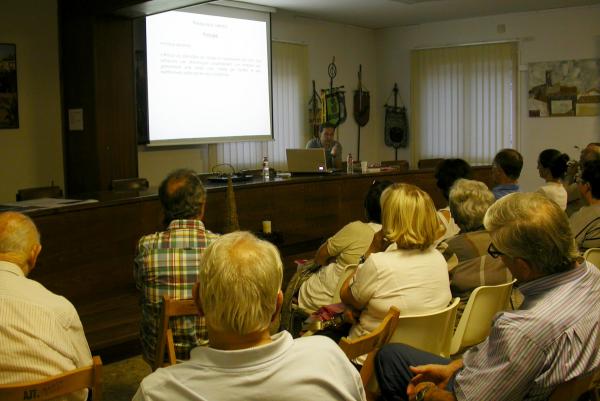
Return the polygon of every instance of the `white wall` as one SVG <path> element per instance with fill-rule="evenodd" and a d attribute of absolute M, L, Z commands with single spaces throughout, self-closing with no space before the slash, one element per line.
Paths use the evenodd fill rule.
<path fill-rule="evenodd" d="M 17 65 L 19 120 L 19 129 L 0 129 L 0 202 L 14 201 L 16 192 L 20 188 L 43 186 L 49 186 L 51 182 L 64 188 L 59 75 L 57 4 L 56 0 L 7 0 L 2 2 L 2 11 L 0 15 L 0 43 L 15 43 L 17 50 Z"/>
<path fill-rule="evenodd" d="M 316 81 L 317 91 L 329 86 L 328 66 L 334 56 L 337 68 L 337 75 L 334 81 L 334 86 L 344 86 L 346 93 L 346 104 L 348 111 L 348 118 L 338 129 L 339 139 L 343 146 L 344 156 L 350 151 L 356 160 L 358 127 L 352 116 L 353 99 L 352 94 L 358 84 L 357 77 L 358 67 L 362 62 L 363 74 L 363 86 L 371 91 L 371 115 L 369 123 L 361 129 L 361 150 L 360 157 L 364 160 L 380 160 L 383 143 L 383 135 L 381 125 L 383 103 L 378 95 L 376 82 L 377 72 L 375 37 L 375 31 L 361 28 L 298 17 L 282 12 L 272 14 L 272 40 L 304 44 L 308 47 L 309 70 L 309 79 Z M 211 168 L 205 166 L 208 153 L 206 149 L 208 144 L 191 148 L 164 150 L 150 150 L 140 147 L 138 155 L 139 176 L 149 179 L 151 185 L 158 185 L 164 176 L 171 170 L 178 167 L 190 167 L 200 171 Z M 307 140 L 311 135 L 308 131 L 306 135 Z M 312 85 L 308 93 L 312 94 Z M 308 98 L 304 100 L 308 107 Z"/>
<path fill-rule="evenodd" d="M 600 6 L 586 7 L 501 15 L 488 17 L 426 24 L 402 28 L 385 29 L 377 32 L 377 57 L 380 91 L 387 90 L 395 81 L 399 82 L 403 99 L 408 103 L 410 94 L 410 51 L 415 48 L 440 46 L 479 42 L 519 39 L 520 64 L 525 66 L 531 62 L 591 58 L 600 58 Z M 574 149 L 575 145 L 582 147 L 590 141 L 600 141 L 600 117 L 529 118 L 527 110 L 527 72 L 520 72 L 520 132 L 518 148 L 524 156 L 525 162 L 520 182 L 524 189 L 533 190 L 543 183 L 536 171 L 537 156 L 541 150 L 551 147 L 556 148 L 578 158 L 578 152 Z M 497 33 L 498 24 L 505 24 L 506 33 Z M 409 150 L 402 151 L 402 158 L 409 159 Z"/>

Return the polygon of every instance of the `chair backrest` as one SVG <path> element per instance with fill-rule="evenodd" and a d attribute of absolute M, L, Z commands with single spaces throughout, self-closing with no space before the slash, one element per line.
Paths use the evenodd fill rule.
<path fill-rule="evenodd" d="M 434 158 L 430 159 L 422 159 L 418 161 L 418 168 L 421 169 L 425 169 L 436 168 L 438 164 L 444 160 L 443 158 Z"/>
<path fill-rule="evenodd" d="M 590 262 L 596 266 L 596 267 L 600 268 L 600 248 L 590 248 L 586 250 L 584 254 L 584 258 L 585 260 Z"/>
<path fill-rule="evenodd" d="M 515 280 L 504 284 L 489 286 L 481 286 L 475 289 L 471 294 L 452 338 L 450 354 L 455 354 L 462 349 L 482 342 L 489 334 L 492 324 L 492 320 L 496 313 L 507 308 L 511 292 Z"/>
<path fill-rule="evenodd" d="M 94 356 L 92 365 L 74 370 L 42 380 L 21 383 L 0 385 L 0 400 L 5 401 L 17 401 L 30 400 L 41 401 L 53 399 L 62 396 L 87 388 L 91 390 L 91 400 L 96 401 L 101 401 L 102 397 L 102 362 L 100 356 Z"/>
<path fill-rule="evenodd" d="M 148 180 L 144 178 L 128 178 L 126 179 L 118 179 L 112 180 L 111 185 L 111 189 L 114 191 L 135 191 L 148 189 L 149 185 Z"/>
<path fill-rule="evenodd" d="M 388 343 L 397 326 L 400 311 L 395 307 L 391 307 L 380 325 L 370 333 L 362 337 L 351 340 L 345 337 L 340 340 L 339 345 L 342 350 L 347 356 L 351 360 L 365 354 L 368 354 L 360 372 L 362 382 L 365 388 L 373 376 L 373 362 L 376 352 L 383 346 Z"/>
<path fill-rule="evenodd" d="M 600 378 L 600 367 L 598 367 L 590 372 L 570 380 L 564 383 L 559 384 L 552 393 L 548 401 L 576 401 L 586 392 L 594 389 L 594 387 Z M 596 392 L 594 399 L 598 400 L 598 396 Z"/>
<path fill-rule="evenodd" d="M 340 291 L 343 284 L 356 270 L 358 265 L 356 264 L 350 264 L 352 265 L 347 265 L 344 271 L 340 276 L 338 283 L 335 288 L 333 294 L 332 300 L 331 304 L 336 304 L 341 302 L 340 295 Z"/>
<path fill-rule="evenodd" d="M 156 352 L 154 360 L 153 371 L 160 367 L 172 365 L 176 363 L 176 356 L 172 331 L 169 327 L 169 322 L 172 317 L 195 315 L 199 313 L 196 303 L 193 299 L 181 299 L 183 300 L 172 299 L 167 295 L 162 295 L 162 301 L 158 337 L 156 345 Z M 164 357 L 165 347 L 168 354 L 168 362 L 164 363 Z"/>
<path fill-rule="evenodd" d="M 63 198 L 63 193 L 62 189 L 58 186 L 49 186 L 47 187 L 40 187 L 20 189 L 17 192 L 16 197 L 16 201 L 22 201 L 43 198 Z"/>
<path fill-rule="evenodd" d="M 427 314 L 402 316 L 400 315 L 396 329 L 389 343 L 401 343 L 406 344 L 415 348 L 448 358 L 450 354 L 450 345 L 458 306 L 461 298 L 456 297 L 449 306 L 437 312 Z"/>

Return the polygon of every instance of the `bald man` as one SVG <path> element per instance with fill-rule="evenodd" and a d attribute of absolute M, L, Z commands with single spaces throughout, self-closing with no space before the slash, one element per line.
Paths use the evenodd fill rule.
<path fill-rule="evenodd" d="M 92 358 L 79 317 L 74 307 L 68 300 L 49 291 L 39 283 L 26 277 L 33 270 L 41 250 L 40 237 L 36 227 L 30 218 L 22 214 L 13 212 L 0 213 L 0 384 L 15 383 L 42 379 L 92 364 Z M 86 400 L 87 391 L 79 391 L 59 400 Z"/>

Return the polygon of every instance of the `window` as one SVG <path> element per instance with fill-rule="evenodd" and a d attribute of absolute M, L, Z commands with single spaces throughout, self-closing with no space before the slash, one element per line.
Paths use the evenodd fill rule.
<path fill-rule="evenodd" d="M 272 42 L 272 51 L 273 123 L 275 140 L 266 142 L 243 142 L 209 145 L 209 165 L 213 166 L 222 163 L 229 163 L 240 169 L 256 169 L 261 168 L 263 156 L 269 156 L 270 166 L 280 170 L 287 167 L 285 148 L 303 148 L 306 142 L 308 133 L 307 91 L 308 87 L 308 73 L 307 50 L 305 45 L 294 44 L 279 42 Z"/>
<path fill-rule="evenodd" d="M 419 159 L 458 157 L 462 158 L 473 164 L 490 164 L 496 152 L 502 148 L 515 147 L 517 121 L 517 43 L 496 43 L 490 44 L 419 50 L 413 51 L 411 55 L 411 123 L 412 133 L 411 150 L 414 166 Z"/>

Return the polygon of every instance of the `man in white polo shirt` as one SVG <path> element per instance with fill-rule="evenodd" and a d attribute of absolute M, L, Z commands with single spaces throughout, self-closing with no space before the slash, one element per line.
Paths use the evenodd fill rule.
<path fill-rule="evenodd" d="M 238 400 L 365 400 L 365 395 L 358 372 L 334 342 L 322 335 L 294 340 L 288 332 L 284 331 L 271 336 L 268 327 L 280 311 L 283 296 L 281 291 L 282 277 L 282 264 L 278 251 L 272 244 L 258 239 L 248 232 L 235 232 L 223 236 L 213 242 L 204 252 L 199 271 L 199 281 L 193 292 L 201 315 L 205 317 L 210 346 L 193 348 L 189 361 L 158 370 L 143 380 L 133 400 L 137 401 L 182 400 L 198 401 L 217 400 L 221 401 Z"/>

